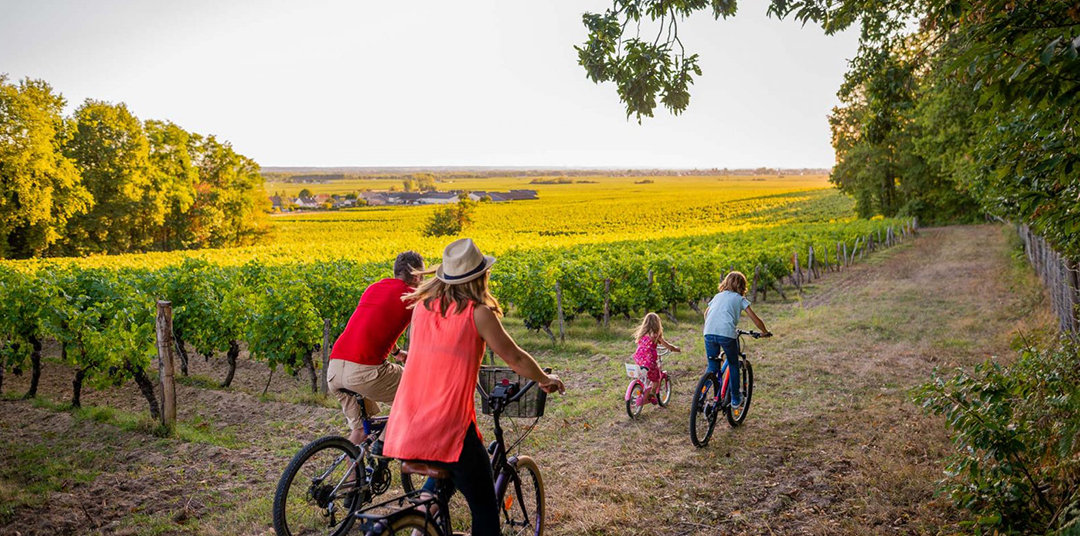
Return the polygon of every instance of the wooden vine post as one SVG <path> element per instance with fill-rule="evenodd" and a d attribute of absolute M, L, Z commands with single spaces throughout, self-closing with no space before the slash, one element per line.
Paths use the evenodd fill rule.
<path fill-rule="evenodd" d="M 610 317 L 610 292 L 611 282 L 610 278 L 606 278 L 604 285 L 604 295 L 603 318 L 603 327 L 608 329 Z"/>
<path fill-rule="evenodd" d="M 761 266 L 757 265 L 755 268 L 750 294 L 751 292 L 751 302 L 756 302 L 756 298 L 758 290 L 759 279 Z"/>
<path fill-rule="evenodd" d="M 557 315 L 560 341 L 565 342 L 564 314 L 563 307 L 562 292 L 561 287 L 558 281 L 556 281 L 555 286 L 557 309 Z"/>
<path fill-rule="evenodd" d="M 671 286 L 673 289 L 676 288 L 677 280 L 677 271 L 675 266 L 671 266 Z M 674 299 L 670 304 L 670 314 L 673 319 L 677 317 L 677 305 Z"/>
<path fill-rule="evenodd" d="M 156 330 L 157 348 L 159 362 L 159 374 L 161 389 L 162 410 L 160 413 L 163 426 L 170 430 L 174 428 L 176 420 L 176 392 L 175 388 L 174 353 L 175 346 L 173 334 L 171 302 L 160 299 L 157 303 Z"/>
<path fill-rule="evenodd" d="M 328 384 L 327 375 L 330 353 L 330 343 L 331 319 L 324 319 L 322 350 L 322 369 L 319 375 L 320 379 L 320 389 L 323 394 L 328 394 Z"/>
<path fill-rule="evenodd" d="M 792 279 L 796 287 L 800 287 L 802 282 L 802 275 L 797 254 L 797 251 L 795 251 L 792 258 L 793 266 L 792 275 Z"/>

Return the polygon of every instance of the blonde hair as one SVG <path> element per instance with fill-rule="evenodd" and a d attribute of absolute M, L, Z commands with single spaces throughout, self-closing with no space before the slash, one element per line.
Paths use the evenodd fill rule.
<path fill-rule="evenodd" d="M 455 305 L 455 314 L 462 313 L 470 303 L 488 306 L 498 316 L 502 316 L 502 310 L 496 298 L 491 294 L 488 280 L 490 276 L 486 273 L 481 277 L 464 283 L 451 285 L 435 277 L 430 277 L 422 281 L 418 287 L 410 293 L 402 296 L 402 300 L 409 304 L 410 309 L 422 302 L 425 308 L 434 311 L 433 305 L 437 304 L 441 315 L 446 317 L 451 304 Z M 415 275 L 423 276 L 434 274 L 434 269 L 424 271 L 414 271 Z"/>
<path fill-rule="evenodd" d="M 648 335 L 655 340 L 663 337 L 663 329 L 660 317 L 654 311 L 646 314 L 638 328 L 635 331 L 633 335 L 635 342 L 639 342 L 643 337 Z"/>
<path fill-rule="evenodd" d="M 732 271 L 726 275 L 722 282 L 718 286 L 718 292 L 731 291 L 744 296 L 746 292 L 747 282 L 745 275 L 738 271 Z"/>

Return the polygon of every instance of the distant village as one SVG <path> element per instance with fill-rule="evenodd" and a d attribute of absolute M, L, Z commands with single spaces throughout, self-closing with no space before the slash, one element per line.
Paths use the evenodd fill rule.
<path fill-rule="evenodd" d="M 297 210 L 330 210 L 368 206 L 405 205 L 428 205 L 456 203 L 464 196 L 473 201 L 498 203 L 503 202 L 537 200 L 538 195 L 536 190 L 511 190 L 507 192 L 454 190 L 448 191 L 431 191 L 418 192 L 390 191 L 366 191 L 355 194 L 321 194 L 306 196 L 289 197 L 277 195 L 268 197 L 275 212 L 287 212 Z"/>

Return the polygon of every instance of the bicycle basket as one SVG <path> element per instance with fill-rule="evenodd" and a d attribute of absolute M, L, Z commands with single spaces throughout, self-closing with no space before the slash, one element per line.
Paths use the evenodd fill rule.
<path fill-rule="evenodd" d="M 637 379 L 642 380 L 646 379 L 647 375 L 647 370 L 635 364 L 631 363 L 625 363 L 625 367 L 627 376 L 632 379 Z"/>
<path fill-rule="evenodd" d="M 506 406 L 501 414 L 508 417 L 523 418 L 537 418 L 543 416 L 546 403 L 547 394 L 538 386 L 534 386 L 517 401 Z M 479 382 L 485 393 L 492 393 L 495 387 L 505 379 L 523 386 L 529 381 L 514 373 L 510 368 L 494 367 L 481 367 L 479 377 Z M 492 411 L 486 398 L 482 398 L 482 414 L 491 415 Z"/>

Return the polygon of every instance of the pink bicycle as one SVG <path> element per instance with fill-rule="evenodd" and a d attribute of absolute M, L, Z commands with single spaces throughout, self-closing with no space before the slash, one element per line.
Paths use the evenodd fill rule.
<path fill-rule="evenodd" d="M 662 369 L 662 358 L 671 352 L 663 346 L 657 348 L 657 365 L 661 367 L 659 383 L 659 388 L 655 396 L 650 397 L 646 395 L 648 382 L 647 378 L 648 368 L 632 363 L 625 363 L 627 376 L 631 379 L 626 391 L 625 398 L 626 410 L 629 417 L 634 418 L 638 416 L 646 404 L 654 404 L 662 407 L 666 407 L 670 399 L 672 388 L 672 382 L 667 372 Z"/>

